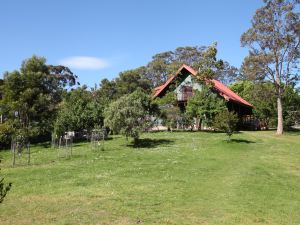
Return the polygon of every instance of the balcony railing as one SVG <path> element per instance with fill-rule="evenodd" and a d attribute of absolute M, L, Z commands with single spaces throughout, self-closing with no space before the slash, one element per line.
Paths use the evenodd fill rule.
<path fill-rule="evenodd" d="M 193 93 L 191 92 L 183 92 L 178 94 L 177 95 L 177 101 L 189 101 L 187 100 L 193 96 Z"/>

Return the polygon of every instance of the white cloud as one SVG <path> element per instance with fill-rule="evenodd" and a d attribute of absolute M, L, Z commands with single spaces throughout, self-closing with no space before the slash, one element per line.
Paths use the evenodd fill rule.
<path fill-rule="evenodd" d="M 75 69 L 95 70 L 97 70 L 109 67 L 109 63 L 105 59 L 93 57 L 83 56 L 76 56 L 72 57 L 69 57 L 61 60 L 60 63 L 61 64 L 68 67 Z"/>

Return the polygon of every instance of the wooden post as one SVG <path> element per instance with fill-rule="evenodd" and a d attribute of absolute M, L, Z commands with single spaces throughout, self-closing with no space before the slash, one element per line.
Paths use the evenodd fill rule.
<path fill-rule="evenodd" d="M 68 140 L 65 136 L 64 140 L 65 138 L 65 157 L 68 157 Z"/>
<path fill-rule="evenodd" d="M 15 145 L 14 141 L 12 141 L 12 145 L 13 157 L 13 168 L 15 165 Z"/>
<path fill-rule="evenodd" d="M 59 146 L 58 146 L 60 149 L 61 145 L 61 140 L 62 136 L 60 136 L 59 141 Z"/>
<path fill-rule="evenodd" d="M 105 136 L 105 131 L 103 131 L 103 133 L 102 138 L 103 136 L 102 140 L 103 144 L 102 142 L 102 150 L 104 150 Z"/>
<path fill-rule="evenodd" d="M 30 156 L 31 158 L 30 151 L 30 142 L 28 142 L 27 145 L 28 161 L 28 166 L 30 163 Z"/>
<path fill-rule="evenodd" d="M 74 139 L 70 138 L 70 151 L 72 157 L 72 148 L 73 140 Z"/>

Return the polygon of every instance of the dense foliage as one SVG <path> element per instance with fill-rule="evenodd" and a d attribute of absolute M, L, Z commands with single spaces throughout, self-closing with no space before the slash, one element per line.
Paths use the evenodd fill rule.
<path fill-rule="evenodd" d="M 76 84 L 76 77 L 67 67 L 59 66 L 46 65 L 46 58 L 34 56 L 33 57 L 24 61 L 21 66 L 20 71 L 6 72 L 0 89 L 1 100 L 0 101 L 0 108 L 3 121 L 5 125 L 1 125 L 1 130 L 5 129 L 17 136 L 19 135 L 27 139 L 35 136 L 47 134 L 52 129 L 58 108 L 58 104 L 62 100 L 65 89 Z M 6 134 L 1 133 L 2 138 Z"/>
<path fill-rule="evenodd" d="M 88 88 L 84 86 L 82 88 L 78 88 L 69 92 L 60 106 L 60 110 L 56 119 L 54 127 L 54 131 L 55 135 L 59 136 L 63 135 L 66 131 L 73 131 L 77 132 L 90 131 L 97 126 L 103 126 L 103 114 L 104 106 L 99 98 L 92 92 L 86 89 Z"/>
<path fill-rule="evenodd" d="M 195 92 L 194 96 L 189 99 L 187 103 L 186 109 L 186 113 L 191 117 L 197 119 L 198 129 L 202 129 L 201 128 L 202 123 L 208 127 L 212 127 L 215 116 L 222 111 L 227 109 L 224 100 L 220 98 L 217 94 L 213 93 L 209 88 L 203 85 L 201 91 L 195 91 Z"/>
<path fill-rule="evenodd" d="M 228 137 L 229 141 L 231 137 L 233 134 L 235 130 L 236 132 L 238 122 L 239 120 L 238 116 L 233 112 L 227 111 L 229 110 L 224 110 L 215 116 L 214 121 L 214 127 L 219 130 L 222 131 L 224 131 Z"/>
<path fill-rule="evenodd" d="M 105 117 L 104 125 L 110 128 L 113 132 L 122 134 L 128 137 L 132 137 L 134 140 L 135 145 L 139 138 L 140 132 L 141 132 L 150 127 L 151 118 L 151 114 L 153 114 L 153 108 L 150 96 L 146 94 L 140 90 L 138 90 L 128 95 L 125 95 L 119 99 L 111 103 L 108 108 L 106 108 L 104 113 Z"/>
<path fill-rule="evenodd" d="M 9 190 L 10 190 L 12 185 L 11 183 L 5 184 L 4 182 L 4 178 L 0 176 L 0 203 L 2 203 Z M 0 162 L 1 164 L 1 159 Z"/>
<path fill-rule="evenodd" d="M 273 86 L 272 82 L 268 81 L 264 82 L 254 83 L 246 80 L 237 82 L 231 85 L 230 88 L 246 100 L 252 103 L 255 107 L 253 111 L 257 119 L 259 119 L 262 126 L 267 129 L 270 127 L 275 127 L 277 122 L 276 103 L 276 93 Z M 298 89 L 291 86 L 288 86 L 283 96 L 282 101 L 285 106 L 283 112 L 284 123 L 284 127 L 287 129 L 299 122 L 300 102 L 300 92 L 298 87 Z"/>
<path fill-rule="evenodd" d="M 174 128 L 177 128 L 177 126 L 182 116 L 180 109 L 177 104 L 176 95 L 174 92 L 167 92 L 164 96 L 160 98 L 156 98 L 154 101 L 158 106 L 160 110 L 159 111 L 159 117 L 162 121 L 161 120 L 162 124 L 163 125 L 167 126 L 168 130 L 170 130 Z"/>
<path fill-rule="evenodd" d="M 151 60 L 146 67 L 146 77 L 150 79 L 154 87 L 159 85 L 165 82 L 168 78 L 170 74 L 174 74 L 182 64 L 185 64 L 201 70 L 202 73 L 205 73 L 211 69 L 215 70 L 215 77 L 225 83 L 235 80 L 238 75 L 238 70 L 227 62 L 222 60 L 216 60 L 215 56 L 217 52 L 216 43 L 211 46 L 195 46 L 177 47 L 174 51 L 170 51 L 159 53 L 153 56 Z"/>
<path fill-rule="evenodd" d="M 13 129 L 11 125 L 10 126 L 9 122 L 5 122 L 1 124 L 0 125 L 0 149 L 6 146 L 8 146 L 11 140 L 11 138 L 13 134 Z"/>
<path fill-rule="evenodd" d="M 8 145 L 13 137 L 24 137 L 27 141 L 31 138 L 49 134 L 54 131 L 55 135 L 62 135 L 67 131 L 90 131 L 94 128 L 104 126 L 104 117 L 106 117 L 106 123 L 116 132 L 138 139 L 140 132 L 148 126 L 153 105 L 159 105 L 159 109 L 155 108 L 156 118 L 162 118 L 162 124 L 170 128 L 193 128 L 196 120 L 196 127 L 201 128 L 201 124 L 213 129 L 215 116 L 226 108 L 225 101 L 212 91 L 209 80 L 213 78 L 228 84 L 241 78 L 244 80 L 232 84 L 232 89 L 255 106 L 254 114 L 266 128 L 273 125 L 278 119 L 276 109 L 279 96 L 282 106 L 282 115 L 286 128 L 299 123 L 300 102 L 299 91 L 296 87 L 298 51 L 297 38 L 293 27 L 298 20 L 298 16 L 292 13 L 295 5 L 288 1 L 266 0 L 266 6 L 258 10 L 253 21 L 253 27 L 242 36 L 242 44 L 251 48 L 250 56 L 244 60 L 241 77 L 239 71 L 224 60 L 217 59 L 217 45 L 205 46 L 179 47 L 174 50 L 155 54 L 147 65 L 122 72 L 113 80 L 103 79 L 99 87 L 89 88 L 85 86 L 72 88 L 76 83 L 76 77 L 68 67 L 60 66 L 46 65 L 46 58 L 35 56 L 24 61 L 19 71 L 6 72 L 0 83 L 0 148 Z M 169 90 L 177 87 L 182 80 L 176 80 L 164 97 L 153 100 L 149 96 L 154 87 L 166 81 L 170 75 L 175 73 L 182 64 L 190 65 L 198 71 L 197 76 L 192 78 L 193 82 L 199 83 L 203 90 L 194 91 L 194 96 L 189 98 L 186 105 L 178 105 L 176 94 Z M 290 39 L 286 38 L 279 46 L 281 50 L 285 46 L 290 58 L 284 55 L 280 64 L 283 68 L 279 78 L 287 74 L 288 66 L 294 66 L 289 71 L 288 76 L 278 82 L 274 57 L 270 52 L 271 46 L 266 43 L 260 43 L 263 39 L 273 41 L 270 35 L 271 31 L 264 27 L 268 32 L 266 37 L 261 36 L 260 24 L 262 15 L 267 15 L 267 22 L 271 22 L 273 14 L 283 21 Z M 279 12 L 285 14 L 285 18 L 278 14 Z M 116 120 L 112 119 L 111 116 L 116 116 Z M 256 32 L 257 36 L 250 36 Z M 138 122 L 145 121 L 144 125 Z M 125 119 L 120 122 L 120 118 Z"/>

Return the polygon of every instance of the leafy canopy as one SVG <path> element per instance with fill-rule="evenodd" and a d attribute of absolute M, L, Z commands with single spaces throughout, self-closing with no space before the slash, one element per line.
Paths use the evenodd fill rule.
<path fill-rule="evenodd" d="M 139 138 L 140 133 L 148 127 L 150 122 L 150 116 L 153 112 L 153 107 L 151 103 L 151 98 L 141 90 L 138 90 L 130 94 L 123 96 L 114 102 L 111 103 L 108 108 L 105 109 L 104 114 L 105 118 L 104 122 L 105 126 L 107 126 L 116 133 L 119 133 L 128 137 L 132 137 L 136 143 Z"/>
<path fill-rule="evenodd" d="M 277 134 L 282 134 L 283 130 L 283 109 L 282 100 L 283 94 L 286 88 L 291 85 L 293 86 L 299 79 L 300 49 L 300 20 L 299 13 L 296 12 L 296 6 L 299 5 L 299 0 L 264 0 L 265 5 L 257 10 L 252 20 L 252 27 L 245 32 L 241 37 L 241 42 L 243 46 L 247 46 L 250 50 L 249 55 L 245 59 L 242 66 L 242 70 L 245 76 L 254 80 L 270 80 L 273 84 L 277 99 L 277 113 L 278 119 Z"/>
<path fill-rule="evenodd" d="M 222 111 L 227 109 L 224 100 L 220 98 L 217 94 L 213 93 L 211 89 L 210 88 L 203 85 L 201 91 L 197 90 L 196 90 L 194 95 L 188 100 L 186 108 L 186 113 L 191 116 L 189 117 L 194 117 L 199 119 L 203 121 L 206 125 L 210 127 L 213 125 L 213 121 L 215 116 Z"/>
<path fill-rule="evenodd" d="M 67 67 L 59 66 L 46 65 L 46 59 L 42 57 L 35 56 L 23 61 L 20 71 L 6 72 L 4 75 L 3 83 L 0 87 L 0 96 L 1 94 L 0 107 L 1 113 L 5 116 L 4 121 L 12 127 L 15 134 L 20 134 L 26 138 L 47 133 L 52 129 L 53 123 L 58 109 L 57 104 L 62 101 L 62 97 L 68 87 L 75 85 L 76 81 L 76 77 Z"/>
<path fill-rule="evenodd" d="M 54 128 L 54 133 L 59 136 L 63 135 L 67 131 L 75 131 L 80 132 L 85 130 L 89 131 L 98 126 L 103 126 L 103 113 L 105 105 L 101 103 L 101 99 L 95 93 L 88 90 L 86 86 L 75 89 L 68 93 L 64 100 L 60 106 L 60 110 L 57 117 Z"/>
<path fill-rule="evenodd" d="M 239 120 L 237 115 L 233 112 L 227 111 L 229 110 L 225 110 L 216 115 L 216 116 L 214 119 L 214 128 L 215 128 L 221 131 L 224 131 L 228 137 L 229 141 L 230 139 L 237 127 L 237 124 Z"/>
<path fill-rule="evenodd" d="M 4 182 L 4 178 L 0 176 L 0 203 L 2 203 L 5 197 L 11 188 L 12 184 L 11 183 L 5 184 Z M 0 162 L 1 164 L 1 159 Z"/>

